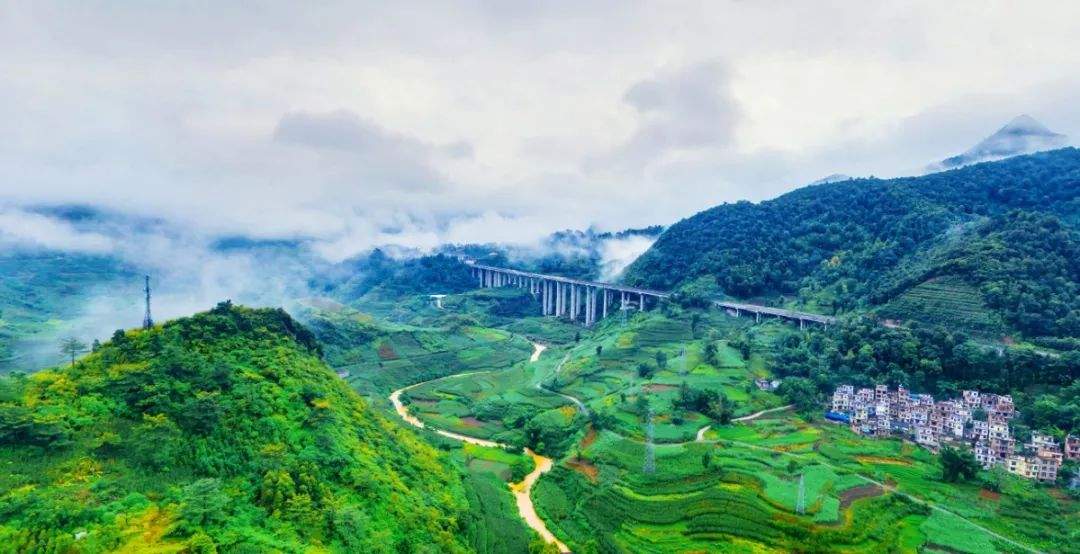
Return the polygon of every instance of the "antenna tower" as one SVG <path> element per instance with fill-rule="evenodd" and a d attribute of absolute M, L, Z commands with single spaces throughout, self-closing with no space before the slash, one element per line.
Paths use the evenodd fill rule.
<path fill-rule="evenodd" d="M 145 289 L 144 287 L 145 295 L 145 312 L 143 322 L 143 329 L 147 330 L 153 327 L 153 320 L 151 314 L 151 302 L 150 279 L 148 275 L 144 275 Z"/>

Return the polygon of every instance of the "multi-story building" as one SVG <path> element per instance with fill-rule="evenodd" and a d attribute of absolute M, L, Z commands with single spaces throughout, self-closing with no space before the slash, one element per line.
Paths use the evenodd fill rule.
<path fill-rule="evenodd" d="M 1065 442 L 1065 458 L 1072 460 L 1080 460 L 1080 437 L 1068 435 Z"/>
<path fill-rule="evenodd" d="M 846 418 L 854 432 L 877 437 L 902 436 L 932 450 L 948 444 L 969 446 L 984 470 L 1000 464 L 1008 471 L 1026 478 L 1048 481 L 1054 481 L 1064 458 L 1080 459 L 1080 437 L 1067 437 L 1064 449 L 1053 437 L 1039 433 L 1033 434 L 1031 442 L 1024 444 L 1024 452 L 1017 452 L 1017 444 L 1010 431 L 1009 421 L 1017 415 L 1011 397 L 970 390 L 962 391 L 961 398 L 937 401 L 930 395 L 911 393 L 902 387 L 892 392 L 885 385 L 856 389 L 850 385 L 841 385 L 834 392 L 831 405 L 832 412 Z"/>

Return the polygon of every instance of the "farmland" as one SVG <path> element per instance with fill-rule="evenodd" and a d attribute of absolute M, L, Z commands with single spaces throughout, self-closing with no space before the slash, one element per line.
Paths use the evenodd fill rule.
<path fill-rule="evenodd" d="M 1057 491 L 1005 476 L 999 494 L 987 495 L 980 482 L 942 483 L 939 464 L 931 453 L 900 441 L 864 439 L 841 427 L 804 419 L 784 410 L 742 423 L 719 424 L 714 416 L 681 404 L 682 389 L 719 391 L 733 418 L 784 404 L 777 395 L 756 389 L 752 379 L 772 375 L 770 348 L 780 323 L 757 324 L 716 314 L 698 315 L 655 311 L 607 319 L 576 341 L 550 347 L 536 363 L 442 379 L 407 391 L 411 410 L 431 425 L 465 434 L 533 447 L 559 461 L 536 485 L 532 494 L 537 510 L 557 536 L 577 552 L 681 552 L 899 551 L 986 552 L 1071 551 L 1078 520 L 1076 503 Z M 652 464 L 645 443 L 649 413 L 652 417 Z M 698 442 L 695 434 L 707 424 L 710 428 Z M 518 325 L 543 325 L 534 317 Z M 706 344 L 715 346 L 715 353 L 706 355 Z M 583 411 L 568 397 L 582 401 Z"/>
<path fill-rule="evenodd" d="M 914 320 L 930 323 L 958 327 L 985 334 L 1000 333 L 1006 328 L 1003 323 L 987 306 L 982 294 L 975 288 L 957 277 L 938 277 L 919 284 L 906 291 L 878 311 L 884 317 L 900 320 Z"/>

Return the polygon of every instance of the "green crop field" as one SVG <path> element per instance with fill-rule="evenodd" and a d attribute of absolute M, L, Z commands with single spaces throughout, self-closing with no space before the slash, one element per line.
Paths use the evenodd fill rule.
<path fill-rule="evenodd" d="M 550 347 L 536 363 L 444 379 L 408 391 L 411 410 L 436 427 L 535 447 L 558 460 L 554 469 L 539 480 L 532 494 L 538 511 L 561 540 L 580 552 L 789 552 L 793 550 L 863 552 L 1013 552 L 1018 548 L 994 536 L 993 532 L 1042 551 L 1067 551 L 1078 522 L 1076 501 L 1019 479 L 1009 477 L 999 496 L 988 496 L 977 485 L 944 483 L 934 454 L 898 440 L 874 440 L 855 435 L 844 427 L 805 421 L 789 411 L 772 413 L 744 423 L 722 425 L 704 413 L 677 407 L 681 387 L 722 391 L 738 416 L 783 404 L 778 396 L 754 388 L 753 378 L 770 376 L 770 350 L 780 324 L 773 322 L 750 327 L 742 320 L 710 317 L 693 327 L 685 316 L 648 312 L 604 320 L 592 330 L 579 330 L 580 340 Z M 653 472 L 647 473 L 646 412 L 653 412 Z M 584 417 L 570 400 L 551 391 L 581 399 L 592 417 Z M 470 468 L 497 467 L 498 462 L 477 457 Z M 705 345 L 717 346 L 712 364 L 705 360 Z M 695 440 L 699 428 L 710 426 L 701 443 Z"/>
<path fill-rule="evenodd" d="M 556 467 L 537 482 L 532 494 L 537 509 L 553 531 L 577 552 L 789 552 L 797 549 L 854 552 L 1012 552 L 1018 549 L 994 533 L 1041 551 L 1068 551 L 1078 523 L 1076 502 L 1063 495 L 1015 478 L 1007 478 L 1000 494 L 989 495 L 974 483 L 944 483 L 934 454 L 898 440 L 867 440 L 840 426 L 804 420 L 789 411 L 771 413 L 743 423 L 721 424 L 712 415 L 681 403 L 685 390 L 721 392 L 733 418 L 784 404 L 778 395 L 756 389 L 754 378 L 771 378 L 775 340 L 784 334 L 782 324 L 714 314 L 693 318 L 684 313 L 654 311 L 607 318 L 590 330 L 548 318 L 526 317 L 503 322 L 487 316 L 455 326 L 447 314 L 436 311 L 405 323 L 372 325 L 358 312 L 329 329 L 368 333 L 364 340 L 336 342 L 327 357 L 342 361 L 356 387 L 383 395 L 394 387 L 436 379 L 408 390 L 403 397 L 415 415 L 435 428 L 532 448 L 556 459 Z M 479 491 L 469 501 L 508 510 L 508 499 L 491 487 L 522 471 L 521 456 L 500 450 L 460 445 L 451 449 Z M 475 309 L 474 303 L 494 298 L 463 295 L 444 309 Z M 532 349 L 525 336 L 549 346 L 536 363 L 526 362 Z M 493 527 L 509 524 L 497 511 L 480 516 Z M 652 413 L 653 462 L 647 463 L 648 413 Z M 583 402 L 584 412 L 568 396 Z"/>

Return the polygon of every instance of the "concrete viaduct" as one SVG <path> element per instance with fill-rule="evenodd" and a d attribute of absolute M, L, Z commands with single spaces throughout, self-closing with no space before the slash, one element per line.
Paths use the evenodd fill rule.
<path fill-rule="evenodd" d="M 586 326 L 591 326 L 601 318 L 607 317 L 609 310 L 636 309 L 642 311 L 651 305 L 658 306 L 661 301 L 670 297 L 670 293 L 621 285 L 589 281 L 478 264 L 471 260 L 465 260 L 481 288 L 512 286 L 526 289 L 541 301 L 543 316 L 567 317 L 572 321 L 580 321 Z M 764 315 L 798 322 L 802 329 L 807 322 L 827 326 L 836 322 L 833 317 L 750 304 L 721 301 L 715 301 L 714 305 L 740 317 L 743 313 L 753 314 L 758 322 Z"/>

